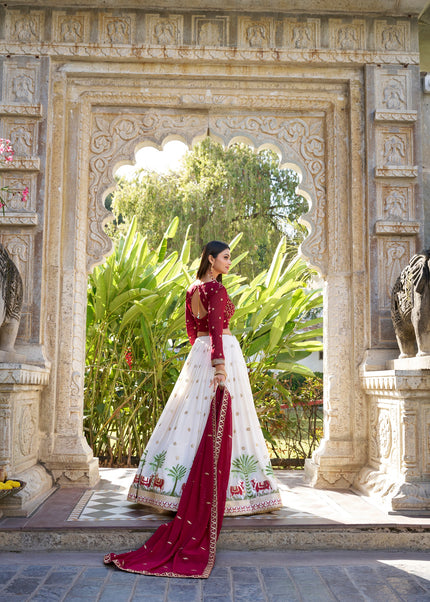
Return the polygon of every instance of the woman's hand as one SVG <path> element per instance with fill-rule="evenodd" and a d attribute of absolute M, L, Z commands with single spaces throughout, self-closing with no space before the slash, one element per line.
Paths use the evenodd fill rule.
<path fill-rule="evenodd" d="M 215 372 L 214 377 L 210 383 L 213 388 L 214 392 L 216 390 L 219 385 L 222 389 L 225 385 L 226 377 L 225 365 L 223 364 L 219 364 L 215 366 Z"/>

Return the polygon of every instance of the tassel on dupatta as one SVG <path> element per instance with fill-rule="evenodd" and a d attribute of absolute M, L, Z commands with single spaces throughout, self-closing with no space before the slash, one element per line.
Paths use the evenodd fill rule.
<path fill-rule="evenodd" d="M 216 544 L 223 520 L 230 469 L 232 441 L 232 421 L 231 396 L 227 389 L 218 387 L 211 401 L 209 416 L 193 463 L 181 497 L 177 513 L 171 522 L 161 525 L 146 543 L 138 550 L 120 554 L 109 553 L 104 558 L 104 564 L 114 563 L 119 569 L 130 572 L 151 575 L 175 577 L 208 578 L 215 562 Z"/>

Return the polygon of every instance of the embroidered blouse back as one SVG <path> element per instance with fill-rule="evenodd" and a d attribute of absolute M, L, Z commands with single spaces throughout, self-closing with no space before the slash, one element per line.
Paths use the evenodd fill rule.
<path fill-rule="evenodd" d="M 222 339 L 222 330 L 228 328 L 230 320 L 234 313 L 235 307 L 229 298 L 225 287 L 217 281 L 212 281 L 205 283 L 195 282 L 186 293 L 186 323 L 187 333 L 191 343 L 193 345 L 197 336 L 197 332 L 208 332 L 211 339 L 211 356 L 212 364 L 224 363 L 224 357 Z"/>

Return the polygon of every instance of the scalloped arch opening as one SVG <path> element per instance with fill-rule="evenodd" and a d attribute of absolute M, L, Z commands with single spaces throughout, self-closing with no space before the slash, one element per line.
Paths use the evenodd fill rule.
<path fill-rule="evenodd" d="M 144 167 L 161 172 L 165 172 L 172 168 L 178 168 L 184 154 L 206 138 L 208 133 L 194 136 L 191 140 L 187 140 L 179 134 L 172 133 L 167 135 L 159 143 L 150 139 L 136 141 L 133 159 L 122 158 L 116 162 L 113 171 L 115 177 L 131 173 L 130 179 L 137 170 Z M 257 141 L 248 135 L 232 135 L 230 139 L 225 140 L 210 130 L 209 135 L 212 140 L 219 143 L 228 148 L 236 144 L 244 144 L 250 147 L 257 153 L 264 150 L 270 150 L 279 157 L 279 168 L 291 170 L 298 174 L 299 182 L 296 192 L 305 198 L 308 204 L 308 213 L 302 216 L 299 221 L 308 231 L 307 236 L 300 247 L 299 251 L 309 262 L 309 257 L 306 251 L 307 241 L 315 231 L 311 215 L 314 202 L 312 191 L 306 183 L 308 174 L 294 159 L 283 145 L 279 145 L 271 141 L 261 142 L 261 133 Z M 116 184 L 114 184 L 104 191 L 103 202 L 115 190 Z M 114 218 L 111 212 L 105 219 L 104 224 Z M 154 167 L 157 162 L 161 165 L 161 170 Z M 314 266 L 319 271 L 318 267 Z"/>

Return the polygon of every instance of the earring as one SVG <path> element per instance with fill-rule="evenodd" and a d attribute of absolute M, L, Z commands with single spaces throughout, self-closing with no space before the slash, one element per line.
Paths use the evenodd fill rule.
<path fill-rule="evenodd" d="M 210 271 L 211 279 L 214 280 L 213 267 L 211 263 Z"/>

